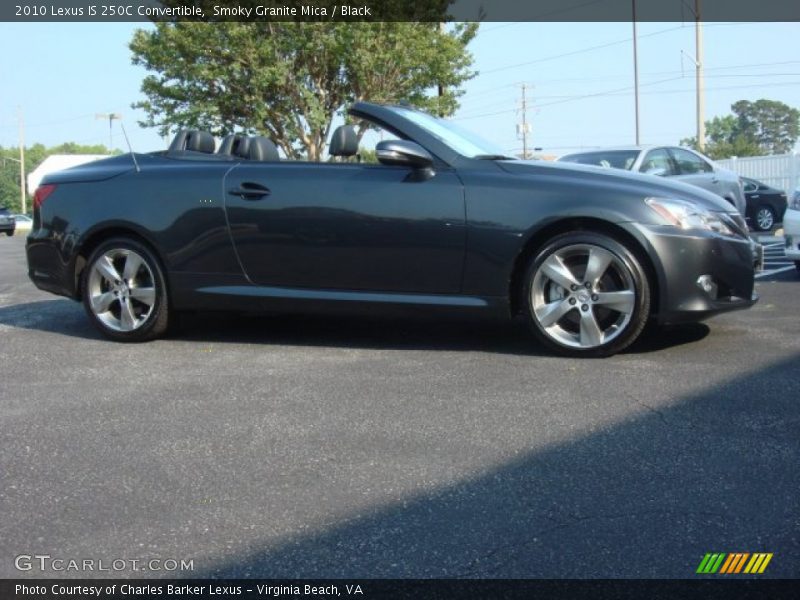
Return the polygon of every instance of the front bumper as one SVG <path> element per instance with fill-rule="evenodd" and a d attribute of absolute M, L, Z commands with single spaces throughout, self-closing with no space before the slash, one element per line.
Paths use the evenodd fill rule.
<path fill-rule="evenodd" d="M 788 259 L 797 261 L 800 260 L 800 210 L 788 209 L 784 214 L 783 223 L 785 246 L 785 254 Z"/>
<path fill-rule="evenodd" d="M 738 237 L 728 237 L 706 232 L 688 232 L 677 230 L 673 227 L 636 225 L 639 234 L 651 250 L 650 254 L 659 284 L 656 320 L 661 323 L 697 322 L 727 311 L 750 308 L 759 298 L 754 290 L 754 276 L 762 256 L 760 246 L 748 238 Z"/>

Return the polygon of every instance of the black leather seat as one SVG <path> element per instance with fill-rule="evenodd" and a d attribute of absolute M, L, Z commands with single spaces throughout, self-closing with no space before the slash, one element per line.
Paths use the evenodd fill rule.
<path fill-rule="evenodd" d="M 249 160 L 260 161 L 280 161 L 280 156 L 277 146 L 269 139 L 263 136 L 249 137 L 247 146 L 239 146 L 242 150 L 242 154 L 236 154 Z"/>
<path fill-rule="evenodd" d="M 187 151 L 206 153 L 214 153 L 215 147 L 215 142 L 214 138 L 209 132 L 197 130 L 181 130 L 174 138 L 168 149 L 168 153 Z"/>
<path fill-rule="evenodd" d="M 342 125 L 335 130 L 332 135 L 329 147 L 329 155 L 336 157 L 349 157 L 356 156 L 358 152 L 358 137 L 354 126 L 350 125 Z"/>
<path fill-rule="evenodd" d="M 244 146 L 249 146 L 249 139 L 247 136 L 239 134 L 231 134 L 224 137 L 216 154 L 221 154 L 233 156 L 243 156 L 239 153 L 246 153 L 246 150 L 241 149 Z"/>

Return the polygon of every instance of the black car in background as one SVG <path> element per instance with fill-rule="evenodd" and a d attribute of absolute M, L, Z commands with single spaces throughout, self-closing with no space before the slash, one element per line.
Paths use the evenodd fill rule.
<path fill-rule="evenodd" d="M 787 196 L 785 192 L 754 179 L 742 176 L 746 201 L 746 216 L 754 230 L 763 232 L 770 231 L 778 224 L 782 222 L 783 215 L 787 207 Z"/>
<path fill-rule="evenodd" d="M 342 125 L 332 135 L 329 153 L 337 162 L 307 162 L 282 159 L 274 143 L 264 137 L 229 134 L 218 147 L 210 132 L 181 131 L 166 152 L 117 156 L 46 176 L 34 196 L 34 226 L 27 240 L 28 275 L 39 288 L 83 301 L 89 319 L 109 338 L 121 341 L 147 341 L 165 333 L 170 316 L 181 311 L 217 309 L 249 312 L 271 310 L 372 310 L 382 306 L 493 311 L 524 317 L 534 335 L 551 349 L 573 356 L 609 356 L 633 343 L 649 320 L 661 323 L 702 320 L 722 312 L 750 307 L 755 301 L 754 274 L 759 248 L 748 236 L 744 217 L 720 196 L 694 186 L 620 170 L 514 160 L 447 121 L 403 106 L 384 106 L 360 102 L 349 110 L 353 122 L 380 130 L 383 135 L 371 135 L 378 164 L 359 161 L 360 140 L 354 125 Z"/>
<path fill-rule="evenodd" d="M 8 236 L 13 236 L 15 231 L 16 223 L 13 215 L 6 207 L 0 206 L 0 234 L 4 233 Z"/>

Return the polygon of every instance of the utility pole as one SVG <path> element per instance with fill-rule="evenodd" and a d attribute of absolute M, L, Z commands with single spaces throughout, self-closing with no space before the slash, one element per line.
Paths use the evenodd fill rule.
<path fill-rule="evenodd" d="M 527 103 L 526 92 L 527 86 L 524 82 L 521 86 L 521 124 L 517 124 L 518 132 L 522 137 L 523 147 L 522 159 L 528 159 L 528 154 L 527 137 L 530 130 L 530 127 L 527 121 Z"/>
<path fill-rule="evenodd" d="M 26 214 L 26 184 L 25 173 L 24 150 L 24 127 L 22 107 L 21 106 L 18 110 L 19 130 L 20 177 L 21 203 L 21 214 Z"/>
<path fill-rule="evenodd" d="M 636 7 L 636 0 L 632 0 L 632 12 L 633 34 L 633 50 L 634 72 L 634 87 L 635 109 L 635 143 L 638 147 L 640 143 L 640 131 L 639 108 L 639 84 L 638 61 L 637 34 Z"/>
<path fill-rule="evenodd" d="M 438 104 L 437 104 L 439 116 L 441 118 L 445 117 L 444 110 L 442 105 L 444 94 L 445 89 L 440 80 L 438 83 Z M 439 31 L 441 35 L 445 35 L 446 31 L 446 24 L 443 22 L 439 22 Z"/>
<path fill-rule="evenodd" d="M 110 155 L 112 152 L 112 124 L 113 120 L 121 120 L 123 115 L 116 113 L 99 113 L 95 115 L 96 119 L 108 119 L 109 125 L 109 142 L 108 149 Z"/>
<path fill-rule="evenodd" d="M 703 59 L 703 39 L 701 13 L 701 0 L 696 0 L 695 6 L 696 28 L 696 79 L 697 97 L 696 101 L 697 119 L 697 142 L 698 150 L 703 151 L 705 146 L 705 128 L 704 117 L 705 99 L 704 94 Z"/>

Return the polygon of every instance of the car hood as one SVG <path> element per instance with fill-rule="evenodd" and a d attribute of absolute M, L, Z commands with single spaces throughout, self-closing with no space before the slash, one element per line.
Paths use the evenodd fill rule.
<path fill-rule="evenodd" d="M 629 192 L 635 191 L 645 197 L 675 198 L 695 203 L 709 210 L 728 213 L 735 212 L 734 208 L 722 198 L 699 187 L 654 176 L 616 169 L 568 163 L 558 163 L 538 161 L 510 160 L 506 161 L 495 161 L 499 168 L 509 173 L 522 176 L 563 178 L 574 181 L 580 180 L 589 185 L 593 183 L 606 186 L 617 185 Z"/>

